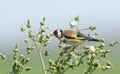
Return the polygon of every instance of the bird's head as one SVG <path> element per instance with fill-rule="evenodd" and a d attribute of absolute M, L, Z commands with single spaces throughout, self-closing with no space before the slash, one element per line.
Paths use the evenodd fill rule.
<path fill-rule="evenodd" d="M 59 39 L 63 38 L 62 37 L 62 30 L 58 29 L 57 29 L 53 31 L 53 35 Z"/>

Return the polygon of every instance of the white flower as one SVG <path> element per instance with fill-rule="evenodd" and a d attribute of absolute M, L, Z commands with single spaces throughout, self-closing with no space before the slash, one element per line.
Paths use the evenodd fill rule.
<path fill-rule="evenodd" d="M 74 21 L 71 21 L 70 24 L 71 27 L 79 25 L 78 24 L 78 22 Z"/>
<path fill-rule="evenodd" d="M 48 28 L 47 26 L 42 26 L 41 29 L 44 33 Z"/>
<path fill-rule="evenodd" d="M 94 46 L 90 46 L 90 50 L 93 52 L 97 51 L 96 50 Z"/>

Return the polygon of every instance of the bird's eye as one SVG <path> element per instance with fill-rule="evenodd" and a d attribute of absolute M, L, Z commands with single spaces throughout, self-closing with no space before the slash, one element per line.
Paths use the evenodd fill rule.
<path fill-rule="evenodd" d="M 53 32 L 54 34 L 57 38 L 61 38 L 61 32 L 63 31 L 59 30 L 56 30 Z"/>
<path fill-rule="evenodd" d="M 57 32 L 57 30 L 56 30 L 53 32 L 56 37 L 58 37 Z"/>

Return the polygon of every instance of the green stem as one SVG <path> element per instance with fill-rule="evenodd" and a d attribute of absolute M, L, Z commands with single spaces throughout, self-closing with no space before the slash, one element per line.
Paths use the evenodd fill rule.
<path fill-rule="evenodd" d="M 39 44 L 37 43 L 35 43 L 36 48 L 38 52 L 39 57 L 41 65 L 42 65 L 42 69 L 44 74 L 48 74 L 47 73 L 45 69 L 45 65 L 44 62 L 41 51 L 40 52 Z"/>
<path fill-rule="evenodd" d="M 83 28 L 85 29 L 80 29 L 80 31 L 87 30 L 89 30 L 89 28 Z"/>

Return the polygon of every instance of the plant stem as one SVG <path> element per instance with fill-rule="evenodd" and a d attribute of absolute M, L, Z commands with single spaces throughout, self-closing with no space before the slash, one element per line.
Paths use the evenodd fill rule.
<path fill-rule="evenodd" d="M 39 43 L 35 43 L 36 48 L 38 52 L 39 57 L 41 65 L 42 65 L 42 69 L 44 74 L 48 74 L 47 73 L 45 69 L 45 65 L 44 62 L 41 51 L 40 50 Z"/>
<path fill-rule="evenodd" d="M 83 28 L 85 29 L 80 29 L 80 31 L 87 30 L 89 30 L 89 28 Z"/>

